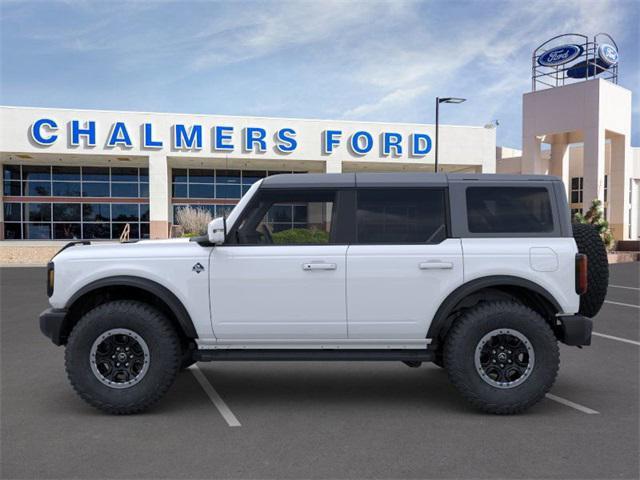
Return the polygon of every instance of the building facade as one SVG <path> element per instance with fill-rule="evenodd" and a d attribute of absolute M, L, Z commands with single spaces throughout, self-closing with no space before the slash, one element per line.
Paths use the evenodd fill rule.
<path fill-rule="evenodd" d="M 215 217 L 232 208 L 252 183 L 268 175 L 287 172 L 434 171 L 434 126 L 430 125 L 175 114 L 10 107 L 0 107 L 0 162 L 3 173 L 0 215 L 0 240 L 20 240 L 117 239 L 126 227 L 130 238 L 166 238 L 170 233 L 176 210 L 186 204 L 208 209 Z M 481 173 L 495 173 L 495 130 L 482 127 L 440 125 L 439 133 L 439 171 Z"/>
<path fill-rule="evenodd" d="M 585 81 L 527 93 L 523 97 L 523 151 L 498 147 L 496 169 L 498 173 L 547 174 L 562 177 L 567 190 L 572 212 L 588 210 L 593 200 L 600 200 L 604 207 L 604 212 L 616 240 L 638 239 L 640 235 L 640 149 L 631 147 L 631 131 L 632 91 L 599 77 Z"/>

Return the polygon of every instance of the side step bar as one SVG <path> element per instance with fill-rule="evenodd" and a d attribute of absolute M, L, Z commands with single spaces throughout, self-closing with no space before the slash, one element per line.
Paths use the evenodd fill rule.
<path fill-rule="evenodd" d="M 239 349 L 210 349 L 206 350 L 196 350 L 193 357 L 197 361 L 391 361 L 414 362 L 429 362 L 434 360 L 434 353 L 425 349 L 419 350 L 380 350 L 338 349 L 334 350 L 324 349 L 263 349 L 259 350 Z"/>

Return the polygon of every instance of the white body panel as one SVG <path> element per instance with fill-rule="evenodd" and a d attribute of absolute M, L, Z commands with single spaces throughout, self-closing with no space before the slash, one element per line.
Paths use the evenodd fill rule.
<path fill-rule="evenodd" d="M 153 281 L 167 288 L 180 300 L 193 320 L 194 326 L 201 338 L 212 338 L 213 334 L 209 317 L 209 285 L 207 272 L 196 274 L 192 269 L 197 262 L 208 266 L 208 259 L 211 248 L 205 248 L 187 239 L 159 240 L 123 244 L 113 243 L 74 246 L 65 250 L 54 258 L 55 268 L 55 288 L 49 303 L 55 308 L 64 308 L 68 301 L 78 290 L 97 280 L 108 277 L 124 275 L 137 277 Z"/>
<path fill-rule="evenodd" d="M 448 239 L 437 245 L 353 245 L 349 247 L 347 258 L 347 294 L 349 339 L 424 339 L 434 315 L 442 302 L 451 291 L 460 286 L 463 280 L 463 267 L 461 243 L 460 239 Z"/>
<path fill-rule="evenodd" d="M 343 339 L 347 338 L 346 315 L 346 246 L 333 245 L 305 246 L 221 246 L 213 249 L 210 262 L 212 319 L 214 333 L 218 339 L 274 340 L 285 339 Z"/>
<path fill-rule="evenodd" d="M 563 313 L 576 313 L 579 308 L 579 297 L 575 292 L 575 258 L 577 247 L 573 238 L 464 238 L 462 242 L 464 261 L 464 283 L 480 278 L 497 275 L 505 275 L 519 277 L 539 285 L 552 295 L 559 302 Z"/>

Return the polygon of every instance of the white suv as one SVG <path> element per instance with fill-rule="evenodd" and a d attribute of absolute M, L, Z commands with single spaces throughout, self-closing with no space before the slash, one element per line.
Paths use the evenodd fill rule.
<path fill-rule="evenodd" d="M 66 345 L 66 367 L 72 385 L 83 399 L 106 412 L 121 414 L 140 412 L 158 400 L 173 382 L 179 370 L 197 361 L 263 360 L 379 360 L 401 361 L 413 368 L 428 360 L 445 367 L 452 382 L 474 406 L 492 413 L 519 413 L 540 400 L 554 383 L 559 364 L 558 341 L 577 346 L 590 345 L 592 317 L 600 309 L 607 289 L 608 269 L 605 248 L 593 228 L 571 225 L 564 187 L 560 179 L 544 176 L 350 173 L 278 175 L 256 182 L 226 219 L 212 220 L 206 237 L 118 244 L 78 242 L 67 245 L 48 263 L 48 291 L 51 307 L 40 315 L 41 330 L 57 345 Z"/>

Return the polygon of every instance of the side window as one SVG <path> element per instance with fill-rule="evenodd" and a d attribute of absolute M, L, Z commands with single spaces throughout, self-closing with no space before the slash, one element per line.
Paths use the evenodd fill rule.
<path fill-rule="evenodd" d="M 439 243 L 446 238 L 446 220 L 445 191 L 441 189 L 360 189 L 357 193 L 357 242 L 361 244 L 388 244 Z"/>
<path fill-rule="evenodd" d="M 239 244 L 248 245 L 307 245 L 328 244 L 332 243 L 332 229 L 334 225 L 336 191 L 292 191 L 263 192 L 258 201 L 242 220 L 237 236 Z"/>
<path fill-rule="evenodd" d="M 554 228 L 549 191 L 543 187 L 470 187 L 466 189 L 466 199 L 469 231 L 473 233 L 537 233 L 552 232 Z"/>

